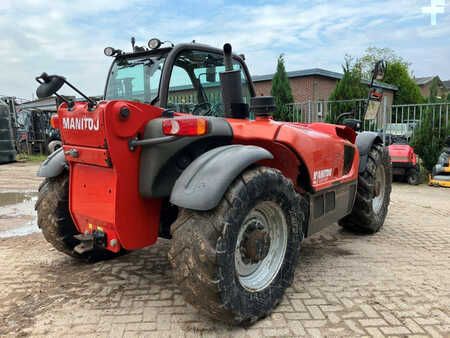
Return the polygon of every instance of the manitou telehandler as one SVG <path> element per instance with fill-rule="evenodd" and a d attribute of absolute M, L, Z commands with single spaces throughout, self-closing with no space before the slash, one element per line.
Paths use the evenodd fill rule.
<path fill-rule="evenodd" d="M 231 324 L 249 324 L 267 315 L 279 304 L 286 289 L 293 281 L 302 240 L 335 222 L 346 228 L 375 233 L 382 227 L 388 210 L 391 188 L 391 163 L 388 152 L 377 133 L 357 132 L 348 126 L 359 125 L 352 119 L 344 125 L 292 123 L 275 121 L 270 117 L 275 108 L 273 97 L 257 97 L 243 57 L 232 54 L 231 45 L 225 43 L 223 50 L 196 43 L 164 47 L 158 39 L 149 40 L 149 48 L 133 46 L 133 52 L 127 53 L 108 47 L 104 54 L 114 57 L 106 83 L 104 101 L 97 102 L 82 93 L 61 76 L 43 74 L 36 79 L 41 83 L 37 91 L 38 98 L 55 94 L 64 100 L 51 122 L 60 129 L 63 147 L 48 157 L 40 167 L 38 175 L 44 178 L 36 205 L 39 226 L 45 237 L 56 249 L 75 258 L 94 260 L 118 256 L 129 251 L 153 245 L 159 237 L 171 238 L 172 244 L 169 255 L 175 281 L 186 300 L 208 315 Z M 56 93 L 66 83 L 87 100 L 76 103 Z M 374 72 L 374 78 L 381 78 L 385 68 L 381 62 Z"/>

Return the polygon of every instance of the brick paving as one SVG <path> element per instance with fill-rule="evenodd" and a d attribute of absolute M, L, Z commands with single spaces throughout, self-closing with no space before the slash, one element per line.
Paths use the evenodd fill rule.
<path fill-rule="evenodd" d="M 171 277 L 171 269 L 167 257 L 170 241 L 161 239 L 155 246 L 133 252 L 118 259 L 94 264 L 84 264 L 59 254 L 45 241 L 40 233 L 0 240 L 0 335 L 128 337 L 144 336 L 201 337 L 229 336 L 244 337 L 278 336 L 365 336 L 369 337 L 404 336 L 450 337 L 450 189 L 433 188 L 423 185 L 416 187 L 394 184 L 392 202 L 384 228 L 377 235 L 367 236 L 344 231 L 335 225 L 304 241 L 294 283 L 287 291 L 283 301 L 272 315 L 249 328 L 233 328 L 210 320 L 198 314 L 196 310 L 185 303 Z"/>

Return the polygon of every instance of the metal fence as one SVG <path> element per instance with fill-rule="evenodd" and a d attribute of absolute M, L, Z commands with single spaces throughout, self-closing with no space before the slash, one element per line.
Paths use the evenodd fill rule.
<path fill-rule="evenodd" d="M 430 118 L 432 127 L 437 132 L 432 135 L 440 138 L 448 136 L 450 127 L 449 122 L 449 110 L 450 102 L 444 103 L 433 103 L 409 105 L 389 105 L 385 97 L 379 108 L 377 116 L 375 120 L 364 121 L 362 125 L 362 129 L 368 131 L 376 131 L 383 135 L 384 139 L 388 138 L 388 141 L 392 142 L 392 138 L 404 138 L 403 142 L 407 143 L 411 142 L 422 121 Z M 333 123 L 338 115 L 345 112 L 352 112 L 355 119 L 362 120 L 366 105 L 366 99 L 356 99 L 352 100 L 322 101 L 314 101 L 298 102 L 288 105 L 288 120 L 294 122 L 329 122 Z M 433 142 L 432 138 L 429 142 Z"/>

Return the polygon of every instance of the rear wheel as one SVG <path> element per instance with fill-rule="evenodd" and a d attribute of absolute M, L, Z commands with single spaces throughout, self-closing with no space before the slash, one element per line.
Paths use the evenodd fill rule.
<path fill-rule="evenodd" d="M 174 269 L 175 280 L 186 300 L 204 313 L 219 320 L 232 324 L 249 324 L 271 313 L 280 302 L 286 289 L 293 280 L 308 209 L 306 200 L 295 192 L 292 182 L 286 179 L 278 170 L 262 167 L 245 171 L 232 184 L 220 203 L 214 210 L 205 212 L 184 209 L 172 227 L 173 240 L 169 258 Z"/>
<path fill-rule="evenodd" d="M 125 252 L 114 253 L 106 250 L 96 248 L 81 255 L 73 251 L 74 247 L 80 243 L 74 236 L 80 234 L 77 230 L 72 220 L 69 210 L 68 200 L 69 184 L 69 173 L 65 171 L 60 175 L 53 178 L 46 178 L 39 188 L 38 199 L 35 206 L 38 216 L 38 225 L 41 229 L 45 239 L 59 251 L 64 253 L 72 257 L 89 261 L 95 261 L 112 258 L 125 253 Z"/>
<path fill-rule="evenodd" d="M 420 173 L 416 168 L 412 168 L 407 171 L 407 182 L 411 185 L 416 185 L 420 184 Z"/>
<path fill-rule="evenodd" d="M 374 144 L 369 152 L 366 171 L 359 173 L 357 193 L 352 213 L 339 221 L 339 225 L 344 227 L 371 233 L 376 233 L 383 225 L 389 207 L 392 179 L 392 166 L 390 157 L 387 148 L 380 145 Z"/>

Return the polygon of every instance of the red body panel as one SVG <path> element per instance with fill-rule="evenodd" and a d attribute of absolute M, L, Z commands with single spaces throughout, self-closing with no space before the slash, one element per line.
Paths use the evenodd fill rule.
<path fill-rule="evenodd" d="M 310 124 L 278 122 L 268 119 L 261 119 L 253 121 L 228 119 L 232 127 L 234 136 L 233 142 L 237 144 L 252 144 L 266 148 L 274 155 L 275 159 L 270 161 L 261 161 L 280 170 L 296 184 L 296 179 L 298 175 L 298 165 L 303 162 L 308 169 L 308 174 L 311 179 L 311 184 L 316 192 L 329 187 L 333 184 L 354 181 L 358 174 L 359 154 L 356 148 L 352 168 L 347 174 L 343 176 L 344 158 L 344 144 L 357 148 L 348 140 L 355 140 L 357 134 L 349 128 L 321 123 L 314 123 Z M 276 147 L 277 143 L 284 147 Z M 290 148 L 290 152 L 285 150 Z"/>
<path fill-rule="evenodd" d="M 417 156 L 414 152 L 414 150 L 411 146 L 407 145 L 406 145 L 395 144 L 388 147 L 390 156 L 393 164 L 395 167 L 395 163 L 400 163 L 404 164 L 408 163 L 412 166 L 416 165 L 417 163 Z"/>
<path fill-rule="evenodd" d="M 141 151 L 139 147 L 134 151 L 130 151 L 128 147 L 128 139 L 143 133 L 146 123 L 150 120 L 161 116 L 162 109 L 134 102 L 118 101 L 113 101 L 106 103 L 102 103 L 93 111 L 87 111 L 87 105 L 83 103 L 77 103 L 73 110 L 69 111 L 65 105 L 61 106 L 58 112 L 60 119 L 66 123 L 62 122 L 60 131 L 64 144 L 64 150 L 77 149 L 80 157 L 65 156 L 71 167 L 70 188 L 70 211 L 77 227 L 80 232 L 91 231 L 99 226 L 108 234 L 108 240 L 118 238 L 120 245 L 126 249 L 134 249 L 143 247 L 153 244 L 158 238 L 161 203 L 161 199 L 144 199 L 139 195 L 138 178 L 139 164 Z M 130 111 L 130 116 L 123 120 L 119 118 L 119 111 L 125 105 Z M 92 129 L 88 127 L 91 120 Z"/>

